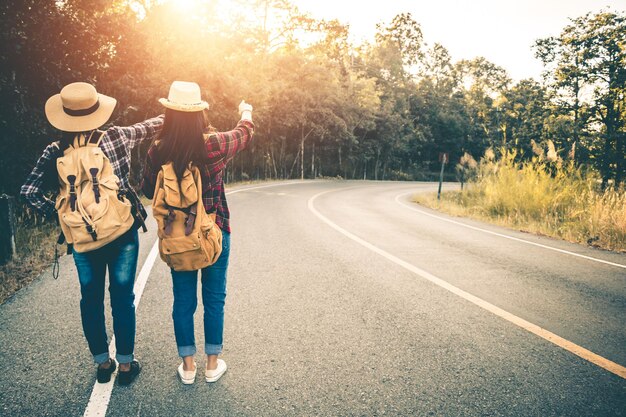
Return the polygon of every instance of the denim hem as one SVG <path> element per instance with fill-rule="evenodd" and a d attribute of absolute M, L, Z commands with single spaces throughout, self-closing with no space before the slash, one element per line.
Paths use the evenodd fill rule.
<path fill-rule="evenodd" d="M 180 357 L 193 356 L 196 352 L 196 348 L 193 344 L 189 346 L 178 346 L 178 352 Z"/>
<path fill-rule="evenodd" d="M 125 355 L 119 354 L 120 353 L 116 354 L 116 358 L 117 362 L 123 364 L 130 363 L 132 362 L 134 358 L 134 354 L 133 353 Z"/>
<path fill-rule="evenodd" d="M 94 362 L 99 365 L 105 363 L 109 360 L 109 353 L 108 351 L 100 354 L 94 355 Z"/>
<path fill-rule="evenodd" d="M 210 355 L 217 355 L 221 353 L 222 351 L 223 345 L 221 344 L 205 344 L 205 354 Z"/>

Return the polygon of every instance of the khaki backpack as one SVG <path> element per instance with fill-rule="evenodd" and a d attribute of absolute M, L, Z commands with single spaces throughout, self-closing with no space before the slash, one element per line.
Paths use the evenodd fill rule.
<path fill-rule="evenodd" d="M 153 203 L 153 213 L 158 225 L 159 248 L 161 257 L 174 271 L 191 271 L 201 269 L 214 264 L 220 256 L 222 249 L 222 233 L 215 221 L 215 214 L 206 214 L 202 199 L 202 181 L 199 169 L 194 167 L 187 168 L 179 182 L 171 162 L 162 166 L 157 178 Z"/>
<path fill-rule="evenodd" d="M 88 140 L 82 134 L 75 137 L 73 142 L 56 161 L 60 184 L 60 192 L 56 200 L 56 208 L 63 233 L 68 244 L 72 244 L 76 252 L 88 252 L 99 248 L 111 242 L 129 230 L 135 221 L 131 213 L 131 203 L 119 191 L 119 178 L 114 174 L 109 160 L 99 146 L 103 131 L 92 132 Z"/>

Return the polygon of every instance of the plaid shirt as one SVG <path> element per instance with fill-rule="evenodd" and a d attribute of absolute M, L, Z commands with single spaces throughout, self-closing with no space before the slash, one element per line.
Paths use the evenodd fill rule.
<path fill-rule="evenodd" d="M 126 127 L 113 126 L 106 130 L 101 139 L 99 146 L 108 158 L 114 173 L 120 179 L 120 190 L 137 195 L 135 191 L 130 185 L 129 181 L 131 150 L 140 142 L 153 139 L 161 130 L 163 123 L 163 115 Z M 56 159 L 62 156 L 64 151 L 60 149 L 60 142 L 56 141 L 47 146 L 21 188 L 20 193 L 28 203 L 40 211 L 48 218 L 53 218 L 57 215 L 54 202 L 45 196 L 44 184 L 44 176 L 52 174 L 50 167 L 54 167 L 54 175 L 56 175 Z M 139 209 L 143 209 L 142 205 Z"/>
<path fill-rule="evenodd" d="M 222 230 L 230 233 L 230 215 L 227 203 L 223 178 L 223 172 L 227 164 L 237 153 L 245 148 L 253 136 L 254 125 L 251 121 L 241 120 L 233 131 L 210 134 L 206 142 L 206 149 L 209 162 L 201 170 L 203 203 L 207 213 L 216 213 L 216 222 Z M 149 149 L 143 177 L 142 190 L 148 198 L 153 198 L 157 177 L 162 165 L 169 161 L 160 160 L 156 146 L 153 146 Z"/>

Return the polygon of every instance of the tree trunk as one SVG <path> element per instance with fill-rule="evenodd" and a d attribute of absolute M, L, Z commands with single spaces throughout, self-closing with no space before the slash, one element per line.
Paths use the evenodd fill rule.
<path fill-rule="evenodd" d="M 344 174 L 345 177 L 345 173 L 343 169 L 342 160 L 342 149 L 340 145 L 338 148 L 338 156 L 339 168 L 339 172 Z"/>
<path fill-rule="evenodd" d="M 610 165 L 612 157 L 611 147 L 612 143 L 612 137 L 609 131 L 607 131 L 606 134 L 604 146 L 602 166 L 602 173 L 601 171 L 602 179 L 602 185 L 601 183 L 602 190 L 605 190 L 608 184 L 609 178 L 610 180 L 611 174 Z"/>
<path fill-rule="evenodd" d="M 311 170 L 312 178 L 315 179 L 315 144 L 313 141 L 312 146 L 312 151 L 311 166 Z"/>
<path fill-rule="evenodd" d="M 299 159 L 301 153 L 299 149 L 298 152 L 295 157 L 290 170 L 288 178 L 291 179 L 293 172 L 294 168 L 296 165 Z"/>
<path fill-rule="evenodd" d="M 380 148 L 378 148 L 377 151 L 376 159 L 375 163 L 374 178 L 376 180 L 378 180 L 379 160 L 380 156 Z"/>
<path fill-rule="evenodd" d="M 304 178 L 304 138 L 303 136 L 301 141 L 300 148 L 300 179 L 303 180 Z"/>
<path fill-rule="evenodd" d="M 616 169 L 615 182 L 616 188 L 620 186 L 624 182 L 626 175 L 626 162 L 625 157 L 626 151 L 626 147 L 624 143 L 624 133 L 617 133 L 616 138 Z"/>

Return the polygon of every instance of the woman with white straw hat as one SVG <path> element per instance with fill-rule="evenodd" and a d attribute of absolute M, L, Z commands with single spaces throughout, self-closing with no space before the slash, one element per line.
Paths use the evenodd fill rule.
<path fill-rule="evenodd" d="M 129 385 L 140 372 L 140 364 L 134 357 L 135 329 L 134 283 L 138 253 L 138 240 L 137 229 L 141 224 L 145 211 L 129 182 L 131 150 L 140 142 L 151 139 L 159 133 L 163 124 L 163 117 L 152 118 L 128 127 L 113 126 L 103 131 L 97 130 L 108 121 L 116 105 L 116 99 L 98 93 L 93 85 L 82 82 L 75 82 L 68 85 L 46 102 L 45 111 L 48 121 L 63 133 L 61 139 L 47 146 L 21 189 L 21 194 L 27 202 L 48 217 L 56 217 L 55 203 L 45 196 L 47 185 L 55 184 L 56 190 L 64 186 L 63 179 L 57 171 L 57 164 L 71 152 L 91 145 L 90 151 L 100 159 L 103 174 L 107 168 L 109 184 L 98 183 L 96 170 L 92 177 L 71 186 L 70 193 L 74 194 L 72 211 L 85 220 L 85 225 L 92 235 L 94 242 L 98 240 L 97 231 L 89 225 L 96 220 L 87 214 L 81 205 L 82 196 L 90 192 L 98 204 L 110 195 L 101 196 L 100 192 L 109 192 L 116 201 L 108 200 L 106 206 L 123 203 L 129 211 L 124 224 L 111 232 L 117 238 L 107 243 L 101 238 L 102 245 L 93 250 L 77 249 L 78 242 L 71 248 L 77 269 L 81 292 L 80 306 L 83 329 L 90 350 L 97 365 L 97 381 L 101 383 L 109 382 L 119 362 L 118 384 Z M 109 269 L 109 286 L 116 348 L 116 361 L 110 356 L 105 324 L 104 305 L 105 273 Z M 75 209 L 76 204 L 82 210 L 80 215 Z M 110 189 L 102 191 L 101 185 L 106 185 Z M 76 199 L 77 192 L 82 194 Z M 91 184 L 88 190 L 85 184 Z"/>
<path fill-rule="evenodd" d="M 196 83 L 176 81 L 170 87 L 168 98 L 159 99 L 166 109 L 163 129 L 148 153 L 143 179 L 142 189 L 149 198 L 153 197 L 158 174 L 164 164 L 171 163 L 179 181 L 188 167 L 197 167 L 200 172 L 202 187 L 202 202 L 206 212 L 215 214 L 216 222 L 222 232 L 222 251 L 216 263 L 201 270 L 202 294 L 204 309 L 204 351 L 206 355 L 205 378 L 207 382 L 216 382 L 226 371 L 226 363 L 217 357 L 222 353 L 223 340 L 224 308 L 226 293 L 226 278 L 230 249 L 230 217 L 224 189 L 223 173 L 227 163 L 239 152 L 244 149 L 253 137 L 254 126 L 251 114 L 252 106 L 242 101 L 239 106 L 241 119 L 233 131 L 207 133 L 208 124 L 204 114 L 209 105 L 201 99 L 200 88 Z M 183 361 L 178 367 L 178 374 L 183 384 L 193 384 L 196 376 L 196 364 L 193 357 L 196 353 L 193 318 L 197 305 L 197 291 L 198 271 L 172 271 L 174 301 L 172 314 L 178 352 Z"/>

